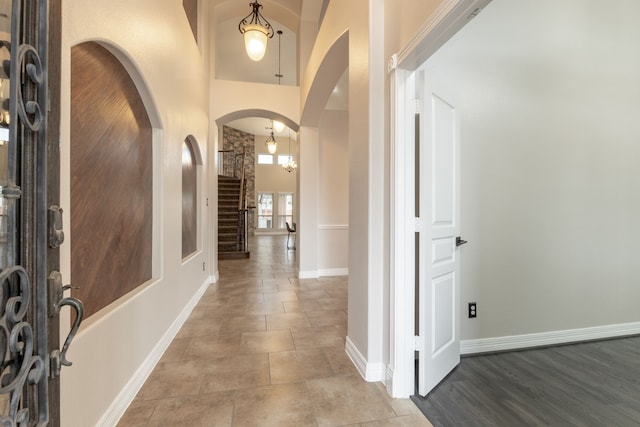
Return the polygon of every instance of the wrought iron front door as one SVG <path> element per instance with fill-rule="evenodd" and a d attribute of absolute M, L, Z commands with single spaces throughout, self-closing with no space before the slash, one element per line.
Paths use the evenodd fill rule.
<path fill-rule="evenodd" d="M 60 272 L 58 247 L 63 243 L 62 210 L 58 207 L 59 191 L 59 122 L 60 0 L 0 0 L 0 353 L 3 357 L 0 368 L 0 426 L 59 426 L 59 376 L 62 365 L 70 365 L 65 356 L 70 342 L 82 319 L 83 310 L 80 302 L 71 298 L 63 298 L 64 289 Z M 59 349 L 59 310 L 66 305 L 71 306 L 75 313 L 73 327 L 63 346 Z"/>

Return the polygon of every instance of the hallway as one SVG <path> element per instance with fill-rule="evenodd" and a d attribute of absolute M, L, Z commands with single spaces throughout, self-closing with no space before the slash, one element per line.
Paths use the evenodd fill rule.
<path fill-rule="evenodd" d="M 209 288 L 119 423 L 120 427 L 181 425 L 195 426 L 431 426 L 410 399 L 391 399 L 381 383 L 365 383 L 345 353 L 345 338 L 347 330 L 347 277 L 339 277 L 302 280 L 295 278 L 295 251 L 286 251 L 286 236 L 257 236 L 250 241 L 251 259 L 245 260 L 219 261 L 220 281 Z"/>

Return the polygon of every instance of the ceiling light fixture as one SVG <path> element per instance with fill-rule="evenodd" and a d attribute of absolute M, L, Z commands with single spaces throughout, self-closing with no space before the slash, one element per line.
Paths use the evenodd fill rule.
<path fill-rule="evenodd" d="M 245 47 L 247 55 L 254 61 L 260 61 L 265 55 L 268 39 L 273 37 L 274 31 L 271 25 L 267 20 L 260 12 L 262 6 L 256 1 L 249 4 L 252 8 L 252 12 L 240 21 L 238 27 L 239 31 L 244 37 Z"/>
<path fill-rule="evenodd" d="M 289 128 L 289 157 L 287 162 L 282 165 L 283 169 L 290 173 L 294 170 L 297 169 L 297 164 L 293 159 L 291 155 L 290 145 L 291 141 L 291 132 Z"/>
<path fill-rule="evenodd" d="M 270 135 L 265 142 L 265 144 L 267 147 L 267 149 L 270 154 L 274 154 L 276 152 L 277 148 L 277 143 L 274 136 L 273 127 L 273 121 L 271 121 L 271 127 L 266 129 L 271 129 Z"/>

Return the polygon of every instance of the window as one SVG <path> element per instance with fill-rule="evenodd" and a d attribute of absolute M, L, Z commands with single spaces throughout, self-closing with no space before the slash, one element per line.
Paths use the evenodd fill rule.
<path fill-rule="evenodd" d="M 258 164 L 265 164 L 272 165 L 273 163 L 273 155 L 269 154 L 258 154 Z"/>
<path fill-rule="evenodd" d="M 258 229 L 269 229 L 273 228 L 273 193 L 258 193 L 257 213 L 258 215 Z"/>
<path fill-rule="evenodd" d="M 278 198 L 278 228 L 282 229 L 286 229 L 286 223 L 287 221 L 291 226 L 293 222 L 293 193 L 279 193 Z"/>
<path fill-rule="evenodd" d="M 287 221 L 291 226 L 293 222 L 293 193 L 258 193 L 257 210 L 258 220 L 257 229 L 266 230 L 285 230 Z"/>

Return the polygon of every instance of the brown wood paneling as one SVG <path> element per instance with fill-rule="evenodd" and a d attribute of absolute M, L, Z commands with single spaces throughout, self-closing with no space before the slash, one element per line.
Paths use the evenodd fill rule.
<path fill-rule="evenodd" d="M 187 139 L 183 144 L 182 151 L 182 257 L 184 258 L 197 250 L 197 175 L 195 158 L 191 144 Z"/>
<path fill-rule="evenodd" d="M 111 53 L 97 43 L 87 42 L 72 48 L 71 64 L 71 267 L 73 284 L 81 287 L 72 294 L 84 302 L 87 316 L 91 315 L 151 278 L 152 272 L 152 130 L 146 110 L 135 85 L 122 65 Z"/>
<path fill-rule="evenodd" d="M 183 0 L 183 6 L 190 25 L 196 42 L 198 41 L 197 33 L 198 31 L 198 0 Z"/>

